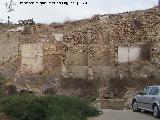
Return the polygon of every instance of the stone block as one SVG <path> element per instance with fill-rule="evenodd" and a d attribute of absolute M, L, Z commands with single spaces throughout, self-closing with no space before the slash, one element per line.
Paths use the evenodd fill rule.
<path fill-rule="evenodd" d="M 88 77 L 88 66 L 66 66 L 67 74 L 70 76 L 68 77 L 79 78 L 86 79 L 87 81 Z"/>
<path fill-rule="evenodd" d="M 55 40 L 59 41 L 63 41 L 63 34 L 54 34 Z"/>
<path fill-rule="evenodd" d="M 68 46 L 68 51 L 66 53 L 66 57 L 65 61 L 66 65 L 77 66 L 87 66 L 88 64 L 88 48 L 87 50 L 88 46 L 86 45 L 77 45 L 73 46 Z"/>
<path fill-rule="evenodd" d="M 39 43 L 35 44 L 26 44 L 22 46 L 21 57 L 21 71 L 23 71 L 27 73 L 37 73 L 42 71 L 43 69 L 43 44 Z"/>

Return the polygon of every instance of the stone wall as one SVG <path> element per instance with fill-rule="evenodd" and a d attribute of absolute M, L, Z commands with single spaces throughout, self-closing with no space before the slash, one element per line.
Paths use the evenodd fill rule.
<path fill-rule="evenodd" d="M 82 78 L 88 80 L 98 80 L 104 83 L 104 86 L 109 86 L 109 80 L 112 78 L 125 78 L 134 79 L 149 78 L 153 75 L 155 79 L 160 79 L 159 73 L 160 57 L 160 12 L 159 8 L 150 8 L 152 9 L 109 15 L 98 15 L 86 20 L 75 21 L 62 24 L 40 25 L 42 24 L 24 26 L 14 25 L 13 27 L 0 30 L 0 53 L 1 51 L 0 64 L 1 72 L 15 82 L 15 84 L 22 79 L 31 82 L 33 80 L 24 76 L 37 76 L 34 81 L 36 86 L 45 76 L 51 76 L 55 79 L 61 76 L 65 77 Z M 151 53 L 151 57 L 144 57 L 143 54 L 149 52 Z M 24 87 L 25 82 L 20 82 L 19 86 Z M 47 77 L 44 81 L 48 81 Z M 145 46 L 149 44 L 149 46 Z"/>

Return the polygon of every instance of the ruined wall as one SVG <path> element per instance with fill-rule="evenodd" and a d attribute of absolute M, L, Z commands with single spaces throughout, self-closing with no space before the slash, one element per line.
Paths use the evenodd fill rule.
<path fill-rule="evenodd" d="M 160 18 L 159 20 L 160 12 L 159 8 L 153 8 L 151 9 L 124 13 L 112 15 L 101 15 L 95 16 L 91 19 L 72 22 L 62 24 L 40 25 L 42 24 L 22 26 L 15 26 L 12 28 L 6 28 L 5 30 L 1 30 L 0 39 L 0 50 L 1 54 L 0 61 L 1 72 L 10 77 L 16 84 L 17 80 L 21 89 L 23 87 L 32 89 L 33 85 L 41 83 L 41 87 L 47 80 L 52 80 L 61 76 L 66 77 L 80 78 L 92 80 L 98 80 L 103 82 L 104 86 L 109 86 L 109 80 L 117 77 L 121 79 L 126 78 L 132 79 L 151 78 L 151 76 L 157 79 L 160 79 L 159 75 L 160 71 L 159 67 L 160 63 Z M 151 56 L 146 56 L 145 53 L 151 53 Z M 23 82 L 19 82 L 23 79 Z"/>

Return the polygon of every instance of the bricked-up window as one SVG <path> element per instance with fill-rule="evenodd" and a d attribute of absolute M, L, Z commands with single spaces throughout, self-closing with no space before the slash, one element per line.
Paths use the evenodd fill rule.
<path fill-rule="evenodd" d="M 141 48 L 139 47 L 133 47 L 135 46 L 128 47 L 124 47 L 120 46 L 119 48 L 118 46 L 118 62 L 121 63 L 132 62 L 136 61 L 141 60 Z"/>
<path fill-rule="evenodd" d="M 123 63 L 128 62 L 129 57 L 128 54 L 128 47 L 118 47 L 118 61 L 119 63 Z"/>

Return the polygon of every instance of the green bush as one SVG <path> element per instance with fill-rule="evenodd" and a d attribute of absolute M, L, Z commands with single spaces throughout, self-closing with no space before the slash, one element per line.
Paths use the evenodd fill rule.
<path fill-rule="evenodd" d="M 2 99 L 0 102 L 0 108 L 1 112 L 3 112 L 11 117 L 17 118 L 19 120 L 86 120 L 87 116 L 88 117 L 98 116 L 100 113 L 100 111 L 95 108 L 91 106 L 85 101 L 75 97 L 59 96 L 45 96 L 39 97 L 34 95 L 28 94 L 27 95 L 23 95 L 17 96 L 19 95 L 14 96 L 10 96 Z"/>

